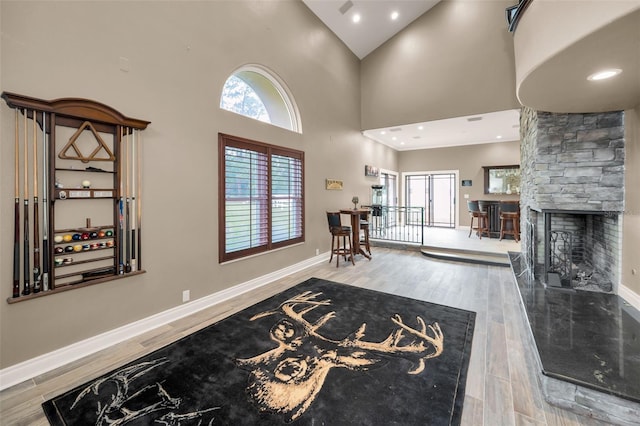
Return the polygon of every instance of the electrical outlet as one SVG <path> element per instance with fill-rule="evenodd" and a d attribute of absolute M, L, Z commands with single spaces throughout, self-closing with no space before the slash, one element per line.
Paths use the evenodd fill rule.
<path fill-rule="evenodd" d="M 190 290 L 184 290 L 182 293 L 182 302 L 188 302 L 190 299 Z"/>
<path fill-rule="evenodd" d="M 316 255 L 319 255 L 319 250 L 320 249 L 316 248 Z"/>
<path fill-rule="evenodd" d="M 464 194 L 464 198 L 467 199 L 469 199 L 469 194 Z"/>

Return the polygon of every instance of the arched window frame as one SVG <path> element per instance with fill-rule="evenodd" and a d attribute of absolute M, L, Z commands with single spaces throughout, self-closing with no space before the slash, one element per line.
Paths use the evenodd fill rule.
<path fill-rule="evenodd" d="M 229 78 L 232 76 L 239 78 L 252 88 L 256 95 L 260 98 L 266 109 L 270 119 L 270 124 L 290 130 L 298 133 L 302 133 L 302 128 L 299 111 L 291 92 L 281 78 L 275 73 L 262 65 L 254 64 L 247 64 L 238 68 L 226 79 L 221 92 L 220 99 L 220 107 L 228 111 L 244 115 L 250 118 L 255 118 L 223 107 L 222 103 L 225 87 Z"/>

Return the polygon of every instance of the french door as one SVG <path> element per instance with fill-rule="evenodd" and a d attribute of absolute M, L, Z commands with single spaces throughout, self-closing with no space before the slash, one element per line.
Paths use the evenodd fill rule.
<path fill-rule="evenodd" d="M 394 226 L 397 221 L 397 208 L 398 203 L 397 186 L 397 174 L 392 172 L 380 172 L 380 183 L 383 187 L 382 192 L 382 198 L 381 203 L 385 211 L 387 225 Z"/>
<path fill-rule="evenodd" d="M 424 208 L 424 213 L 423 222 L 425 226 L 455 228 L 456 182 L 456 174 L 452 172 L 434 172 L 430 173 L 411 174 L 405 176 L 405 196 L 407 207 L 420 207 Z"/>

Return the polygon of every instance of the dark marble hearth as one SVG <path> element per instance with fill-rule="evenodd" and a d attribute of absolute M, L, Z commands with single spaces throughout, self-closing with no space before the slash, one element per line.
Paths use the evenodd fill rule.
<path fill-rule="evenodd" d="M 547 288 L 537 280 L 529 281 L 518 253 L 510 253 L 512 267 L 535 346 L 543 376 L 541 380 L 546 399 L 569 409 L 574 408 L 582 414 L 628 424 L 618 416 L 625 413 L 640 414 L 640 313 L 617 295 L 583 291 Z M 612 407 L 598 407 L 599 400 L 616 400 Z M 549 385 L 548 378 L 563 381 Z M 556 391 L 557 395 L 546 395 L 549 389 Z M 572 390 L 576 390 L 574 395 L 562 395 Z M 576 386 L 565 386 L 565 381 Z M 606 394 L 599 398 L 598 393 Z"/>

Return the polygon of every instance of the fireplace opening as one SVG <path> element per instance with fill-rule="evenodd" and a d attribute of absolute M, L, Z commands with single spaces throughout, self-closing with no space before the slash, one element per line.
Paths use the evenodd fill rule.
<path fill-rule="evenodd" d="M 530 229 L 525 231 L 522 243 L 526 246 L 531 245 L 528 251 L 532 269 L 536 278 L 549 287 L 612 293 L 614 291 L 613 284 L 617 282 L 619 251 L 619 214 L 612 214 L 608 212 L 596 212 L 553 210 L 536 211 L 531 209 L 527 225 Z"/>

